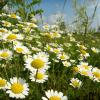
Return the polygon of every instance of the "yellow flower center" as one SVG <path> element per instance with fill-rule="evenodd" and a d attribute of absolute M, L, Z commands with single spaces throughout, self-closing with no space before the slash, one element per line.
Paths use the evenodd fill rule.
<path fill-rule="evenodd" d="M 1 29 L 0 28 L 0 32 L 5 32 L 5 30 Z"/>
<path fill-rule="evenodd" d="M 72 83 L 75 87 L 79 87 L 79 81 L 78 83 L 75 79 Z"/>
<path fill-rule="evenodd" d="M 65 59 L 65 56 L 63 55 L 60 56 L 61 59 Z"/>
<path fill-rule="evenodd" d="M 83 70 L 82 72 L 81 70 L 81 74 L 87 76 L 88 76 L 88 72 Z"/>
<path fill-rule="evenodd" d="M 12 15 L 9 17 L 14 18 L 16 19 L 18 17 L 14 14 L 11 14 Z"/>
<path fill-rule="evenodd" d="M 16 48 L 16 52 L 21 53 L 23 52 L 23 49 L 21 48 Z"/>
<path fill-rule="evenodd" d="M 6 80 L 0 79 L 0 87 L 4 87 L 6 84 Z"/>
<path fill-rule="evenodd" d="M 48 99 L 51 100 L 60 100 L 62 99 L 58 96 L 52 96 Z"/>
<path fill-rule="evenodd" d="M 93 72 L 93 75 L 98 78 L 100 79 L 100 73 L 98 72 Z"/>
<path fill-rule="evenodd" d="M 13 85 L 12 83 L 11 89 L 13 93 L 18 94 L 22 93 L 24 89 L 23 85 L 19 83 L 14 83 Z"/>
<path fill-rule="evenodd" d="M 85 65 L 83 67 L 88 70 L 89 68 L 89 66 Z"/>
<path fill-rule="evenodd" d="M 15 40 L 17 38 L 16 34 L 11 34 L 6 38 L 9 40 Z"/>
<path fill-rule="evenodd" d="M 57 53 L 60 51 L 58 49 L 54 49 L 54 52 Z"/>
<path fill-rule="evenodd" d="M 49 38 L 52 38 L 52 35 L 49 33 L 48 33 L 45 35 Z"/>
<path fill-rule="evenodd" d="M 78 67 L 73 67 L 73 71 L 76 72 L 78 72 L 79 71 Z"/>
<path fill-rule="evenodd" d="M 84 49 L 84 45 L 80 45 L 80 49 Z"/>
<path fill-rule="evenodd" d="M 85 50 L 81 50 L 81 53 L 84 55 L 86 55 L 87 52 Z"/>
<path fill-rule="evenodd" d="M 39 69 L 43 67 L 44 65 L 44 61 L 40 59 L 35 59 L 31 62 L 31 66 L 37 69 Z"/>
<path fill-rule="evenodd" d="M 37 73 L 37 75 L 35 75 L 35 78 L 40 80 L 44 78 L 44 74 L 42 73 Z"/>
<path fill-rule="evenodd" d="M 11 26 L 11 23 L 9 22 L 4 22 L 4 26 Z"/>
<path fill-rule="evenodd" d="M 0 55 L 1 57 L 5 58 L 9 57 L 9 53 L 7 52 L 2 52 Z"/>

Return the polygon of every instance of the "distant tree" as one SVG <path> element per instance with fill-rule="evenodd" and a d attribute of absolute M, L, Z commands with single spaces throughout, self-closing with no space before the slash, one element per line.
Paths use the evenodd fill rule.
<path fill-rule="evenodd" d="M 83 1 L 83 3 L 81 4 L 79 4 L 79 0 L 73 0 L 73 7 L 76 15 L 75 24 L 77 28 L 77 29 L 79 32 L 83 32 L 85 37 L 87 33 L 89 33 L 90 30 L 91 32 L 91 24 L 93 23 L 96 13 L 97 7 L 98 5 L 97 4 L 95 5 L 94 6 L 93 12 L 91 16 L 90 17 L 88 13 L 87 9 L 88 11 L 88 6 L 90 5 L 87 5 L 91 3 L 89 2 L 95 2 L 95 0 L 89 0 L 91 1 L 86 0 L 88 1 L 84 0 Z"/>
<path fill-rule="evenodd" d="M 40 4 L 41 2 L 41 0 L 8 0 L 10 1 L 6 0 L 3 0 L 5 5 L 2 6 L 2 9 L 6 4 L 11 10 L 11 11 L 16 13 L 20 16 L 21 16 L 23 20 L 30 20 L 31 19 L 31 15 L 41 14 L 43 11 L 42 9 L 35 9 L 35 6 Z"/>

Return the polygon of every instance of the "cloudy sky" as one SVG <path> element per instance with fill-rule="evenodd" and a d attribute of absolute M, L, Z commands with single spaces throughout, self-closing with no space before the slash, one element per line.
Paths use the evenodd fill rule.
<path fill-rule="evenodd" d="M 55 22 L 55 20 L 59 17 L 63 15 L 65 21 L 70 24 L 74 19 L 75 17 L 74 13 L 75 14 L 73 9 L 72 2 L 71 1 L 73 0 L 67 0 L 66 4 L 65 1 L 66 0 L 42 0 L 42 4 L 40 5 L 40 9 L 41 7 L 44 11 L 43 16 L 44 21 L 49 22 L 47 23 L 51 23 Z M 92 0 L 92 1 L 96 1 L 92 3 L 89 3 L 88 6 L 88 14 L 91 16 L 93 12 L 94 8 L 98 1 L 98 8 L 96 14 L 95 21 L 94 19 L 93 27 L 96 27 L 100 25 L 100 0 Z M 82 3 L 82 1 L 84 0 L 78 0 L 81 5 Z M 87 1 L 91 1 L 91 0 L 87 0 Z"/>

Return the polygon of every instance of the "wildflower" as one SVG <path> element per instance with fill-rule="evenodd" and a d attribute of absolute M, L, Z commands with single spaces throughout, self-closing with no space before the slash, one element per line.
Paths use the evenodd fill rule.
<path fill-rule="evenodd" d="M 95 53 L 99 53 L 100 52 L 99 49 L 98 49 L 94 47 L 92 47 L 91 50 Z"/>
<path fill-rule="evenodd" d="M 72 78 L 71 81 L 70 85 L 71 85 L 75 88 L 80 88 L 82 84 L 82 82 L 77 78 Z"/>
<path fill-rule="evenodd" d="M 30 53 L 29 49 L 25 46 L 20 45 L 16 45 L 15 47 L 14 45 L 14 50 L 18 53 L 26 54 L 30 54 Z"/>
<path fill-rule="evenodd" d="M 5 90 L 6 89 L 7 81 L 4 79 L 0 77 L 0 89 L 1 89 Z"/>
<path fill-rule="evenodd" d="M 62 62 L 65 67 L 67 67 L 71 66 L 71 63 L 67 61 L 64 61 Z"/>
<path fill-rule="evenodd" d="M 20 17 L 13 13 L 9 15 L 8 16 L 8 17 L 16 19 L 20 19 Z"/>
<path fill-rule="evenodd" d="M 11 27 L 12 25 L 10 22 L 6 21 L 3 20 L 2 22 L 3 24 L 2 25 L 6 27 Z"/>
<path fill-rule="evenodd" d="M 45 72 L 44 70 L 39 70 L 41 71 L 35 71 L 31 72 L 30 77 L 31 81 L 35 81 L 36 79 L 36 82 L 40 83 L 44 83 L 47 79 L 48 81 L 48 76 Z"/>
<path fill-rule="evenodd" d="M 86 58 L 90 56 L 89 53 L 88 53 L 84 50 L 80 50 L 81 56 L 84 56 Z"/>
<path fill-rule="evenodd" d="M 4 60 L 8 59 L 11 59 L 12 57 L 12 52 L 10 50 L 6 49 L 2 50 L 0 52 L 0 59 L 6 59 Z"/>
<path fill-rule="evenodd" d="M 84 62 L 80 62 L 80 65 L 78 65 L 79 70 L 80 69 L 91 70 L 92 68 L 92 66 L 89 66 L 88 63 Z"/>
<path fill-rule="evenodd" d="M 4 35 L 3 38 L 5 41 L 9 41 L 22 40 L 23 38 L 24 37 L 20 34 L 16 34 L 9 32 L 9 33 Z"/>
<path fill-rule="evenodd" d="M 12 77 L 14 78 L 10 78 L 10 82 L 8 83 L 7 84 L 7 89 L 6 93 L 9 94 L 10 97 L 13 98 L 20 99 L 18 98 L 22 99 L 26 97 L 24 96 L 27 96 L 29 92 L 29 88 L 27 87 L 29 87 L 25 80 L 21 79 L 23 78 Z"/>
<path fill-rule="evenodd" d="M 57 55 L 57 58 L 61 60 L 65 60 L 69 59 L 69 56 L 64 53 L 61 53 Z"/>
<path fill-rule="evenodd" d="M 32 56 L 34 57 L 30 57 L 24 62 L 26 62 L 25 67 L 29 69 L 31 71 L 33 71 L 37 69 L 48 69 L 49 68 L 48 64 L 51 62 L 47 61 L 50 59 L 48 57 L 50 56 L 44 52 L 40 52 L 34 55 Z"/>
<path fill-rule="evenodd" d="M 86 50 L 88 48 L 83 45 L 79 44 L 78 44 L 77 45 L 80 49 L 81 50 Z"/>
<path fill-rule="evenodd" d="M 63 51 L 63 48 L 53 48 L 53 51 L 51 51 L 57 54 Z"/>
<path fill-rule="evenodd" d="M 67 96 L 63 96 L 63 93 L 61 92 L 55 91 L 51 89 L 52 90 L 49 90 L 45 92 L 46 96 L 47 97 L 42 97 L 42 100 L 68 100 Z"/>
<path fill-rule="evenodd" d="M 100 82 L 100 69 L 99 69 L 96 67 L 92 69 L 93 79 L 95 81 Z"/>
<path fill-rule="evenodd" d="M 20 31 L 17 29 L 14 29 L 11 31 L 16 33 Z"/>

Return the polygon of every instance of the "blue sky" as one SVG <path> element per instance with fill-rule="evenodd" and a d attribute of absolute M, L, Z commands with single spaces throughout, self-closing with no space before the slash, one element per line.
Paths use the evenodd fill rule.
<path fill-rule="evenodd" d="M 43 17 L 44 21 L 49 22 L 47 23 L 51 23 L 55 22 L 55 19 L 58 19 L 56 18 L 60 16 L 63 15 L 65 21 L 70 24 L 74 19 L 75 16 L 74 13 L 72 5 L 72 1 L 71 3 L 72 0 L 67 0 L 64 10 L 63 11 L 64 1 L 66 0 L 42 0 L 42 2 L 39 7 L 43 9 L 44 10 Z M 100 25 L 100 0 L 96 0 L 97 3 L 98 1 L 98 10 L 97 10 L 95 19 L 93 25 L 93 27 L 97 27 L 97 25 Z M 90 16 L 93 12 L 93 10 L 95 5 L 96 4 L 92 3 L 90 4 L 89 5 L 88 9 L 88 13 Z M 78 0 L 80 4 L 81 3 L 82 3 L 83 0 Z"/>

